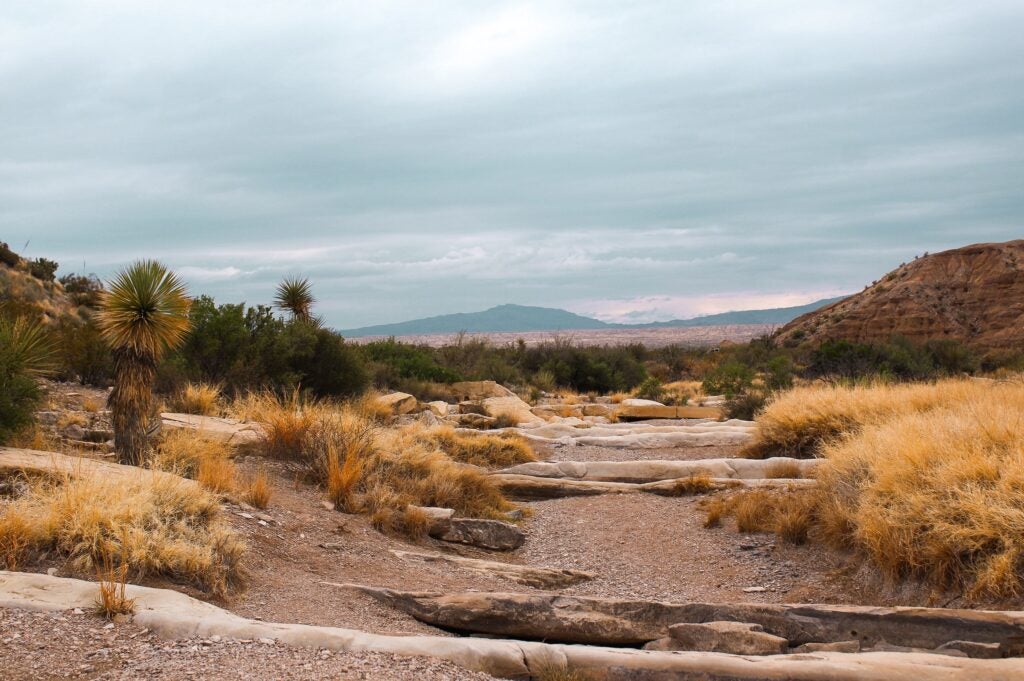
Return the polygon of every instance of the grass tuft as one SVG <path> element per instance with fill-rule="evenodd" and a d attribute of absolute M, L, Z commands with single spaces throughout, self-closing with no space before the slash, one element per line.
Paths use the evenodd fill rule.
<path fill-rule="evenodd" d="M 97 569 L 97 581 L 99 585 L 99 593 L 95 605 L 95 610 L 97 614 L 109 620 L 118 615 L 129 615 L 134 612 L 135 600 L 126 596 L 126 590 L 128 575 L 128 565 L 122 564 L 115 569 L 110 561 L 106 560 L 102 568 Z"/>
<path fill-rule="evenodd" d="M 252 475 L 247 477 L 242 486 L 242 499 L 247 503 L 259 509 L 265 509 L 268 507 L 273 494 L 273 490 L 267 470 L 261 466 Z"/>
<path fill-rule="evenodd" d="M 222 388 L 218 385 L 190 382 L 171 398 L 171 408 L 174 412 L 210 416 L 220 413 L 220 400 Z"/>

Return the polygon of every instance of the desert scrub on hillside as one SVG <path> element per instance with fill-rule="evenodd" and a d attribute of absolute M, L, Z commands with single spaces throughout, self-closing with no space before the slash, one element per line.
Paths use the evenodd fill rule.
<path fill-rule="evenodd" d="M 932 383 L 908 384 L 878 383 L 852 386 L 832 385 L 817 385 L 802 387 L 776 394 L 758 416 L 754 440 L 742 453 L 748 457 L 784 456 L 806 457 L 816 455 L 822 443 L 869 424 L 881 423 L 901 414 L 925 412 L 943 406 L 972 403 L 991 394 L 994 383 L 968 379 L 948 379 Z"/>
<path fill-rule="evenodd" d="M 92 574 L 114 555 L 136 580 L 155 574 L 193 585 L 213 595 L 224 596 L 243 587 L 246 574 L 240 562 L 244 553 L 244 543 L 222 522 L 218 501 L 193 483 L 167 476 L 143 472 L 135 479 L 101 480 L 96 475 L 33 483 L 22 497 L 0 504 L 0 560 L 10 568 L 28 564 L 35 559 L 47 556 L 65 559 L 73 570 Z"/>

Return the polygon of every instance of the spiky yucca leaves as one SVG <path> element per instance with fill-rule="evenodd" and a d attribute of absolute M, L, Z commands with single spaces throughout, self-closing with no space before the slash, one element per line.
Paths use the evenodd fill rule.
<path fill-rule="evenodd" d="M 287 277 L 279 285 L 276 292 L 274 301 L 276 306 L 291 313 L 295 319 L 306 322 L 312 322 L 316 321 L 312 314 L 312 308 L 316 301 L 312 291 L 312 286 L 307 278 Z"/>
<path fill-rule="evenodd" d="M 55 347 L 51 338 L 41 323 L 20 316 L 13 319 L 0 317 L 0 350 L 3 354 L 2 358 L 5 370 L 22 374 L 32 377 L 44 376 L 52 371 L 55 367 L 54 359 Z"/>
<path fill-rule="evenodd" d="M 24 316 L 11 319 L 0 317 L 0 442 L 6 442 L 8 438 L 30 424 L 41 395 L 40 389 L 36 379 L 50 372 L 54 367 L 54 346 L 47 332 L 40 322 L 27 320 Z"/>
<path fill-rule="evenodd" d="M 97 314 L 97 321 L 102 335 L 113 351 L 115 370 L 115 385 L 109 399 L 115 435 L 115 444 L 121 463 L 140 465 L 148 448 L 147 431 L 153 403 L 152 390 L 158 363 L 165 352 L 180 345 L 184 340 L 189 328 L 188 313 L 190 302 L 182 281 L 157 261 L 142 260 L 117 275 L 103 295 L 101 308 Z"/>

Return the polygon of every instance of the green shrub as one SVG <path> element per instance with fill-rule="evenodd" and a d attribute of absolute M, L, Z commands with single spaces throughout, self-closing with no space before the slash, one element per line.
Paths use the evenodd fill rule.
<path fill-rule="evenodd" d="M 13 267 L 17 266 L 21 259 L 20 256 L 9 248 L 8 244 L 4 242 L 0 242 L 0 263 L 1 263 L 9 267 Z"/>
<path fill-rule="evenodd" d="M 636 395 L 637 398 L 661 402 L 665 398 L 664 390 L 660 381 L 656 377 L 652 376 L 642 382 L 637 390 Z"/>
<path fill-rule="evenodd" d="M 752 386 L 755 373 L 751 367 L 737 361 L 728 361 L 718 367 L 705 378 L 702 386 L 705 393 L 711 395 L 725 395 L 728 399 L 744 393 Z"/>
<path fill-rule="evenodd" d="M 63 286 L 66 293 L 75 305 L 88 307 L 94 309 L 99 307 L 100 297 L 104 289 L 103 283 L 94 275 L 79 275 L 72 273 L 61 277 L 59 281 Z"/>
<path fill-rule="evenodd" d="M 56 272 L 59 266 L 58 262 L 42 258 L 37 258 L 29 263 L 29 271 L 32 276 L 43 281 L 54 281 Z"/>
<path fill-rule="evenodd" d="M 31 423 L 34 411 L 42 395 L 35 378 L 49 373 L 53 368 L 53 344 L 44 327 L 40 323 L 20 318 L 0 318 L 0 442 Z"/>

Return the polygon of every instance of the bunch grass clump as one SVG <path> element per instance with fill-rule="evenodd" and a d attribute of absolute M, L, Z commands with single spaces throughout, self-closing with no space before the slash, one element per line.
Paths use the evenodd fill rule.
<path fill-rule="evenodd" d="M 862 552 L 890 577 L 919 577 L 941 588 L 964 590 L 971 597 L 1009 597 L 1024 594 L 1024 383 L 996 385 L 966 401 L 927 411 L 901 415 L 888 422 L 866 427 L 859 433 L 827 446 L 823 453 L 829 461 L 819 472 L 818 514 L 821 536 L 832 545 Z"/>
<path fill-rule="evenodd" d="M 770 456 L 810 457 L 818 454 L 823 444 L 867 425 L 882 423 L 900 415 L 924 412 L 952 404 L 967 404 L 983 397 L 993 389 L 991 383 L 962 379 L 948 379 L 932 383 L 900 384 L 878 383 L 850 386 L 821 384 L 801 387 L 776 394 L 758 416 L 754 441 L 743 451 L 743 455 L 753 458 L 764 458 Z"/>
<path fill-rule="evenodd" d="M 46 556 L 65 559 L 72 569 L 85 573 L 101 570 L 110 556 L 117 556 L 127 573 L 138 579 L 154 574 L 192 585 L 216 596 L 224 596 L 243 587 L 247 577 L 241 563 L 245 548 L 240 538 L 223 523 L 217 499 L 193 483 L 161 474 L 142 472 L 137 478 L 110 480 L 91 474 L 33 483 L 25 494 L 0 508 L 0 558 L 9 568 Z"/>
<path fill-rule="evenodd" d="M 487 434 L 460 432 L 449 426 L 437 426 L 432 428 L 418 429 L 414 426 L 414 434 L 425 443 L 438 447 L 455 461 L 487 468 L 502 468 L 528 462 L 537 461 L 537 456 L 525 438 L 513 433 Z"/>
<path fill-rule="evenodd" d="M 198 481 L 205 488 L 217 494 L 231 494 L 237 489 L 236 468 L 230 456 L 231 452 L 227 444 L 221 441 L 187 429 L 176 429 L 169 432 L 153 453 L 150 463 L 153 468 Z"/>
<path fill-rule="evenodd" d="M 171 408 L 174 412 L 207 416 L 216 415 L 220 410 L 221 386 L 212 384 L 189 382 L 172 397 Z"/>

